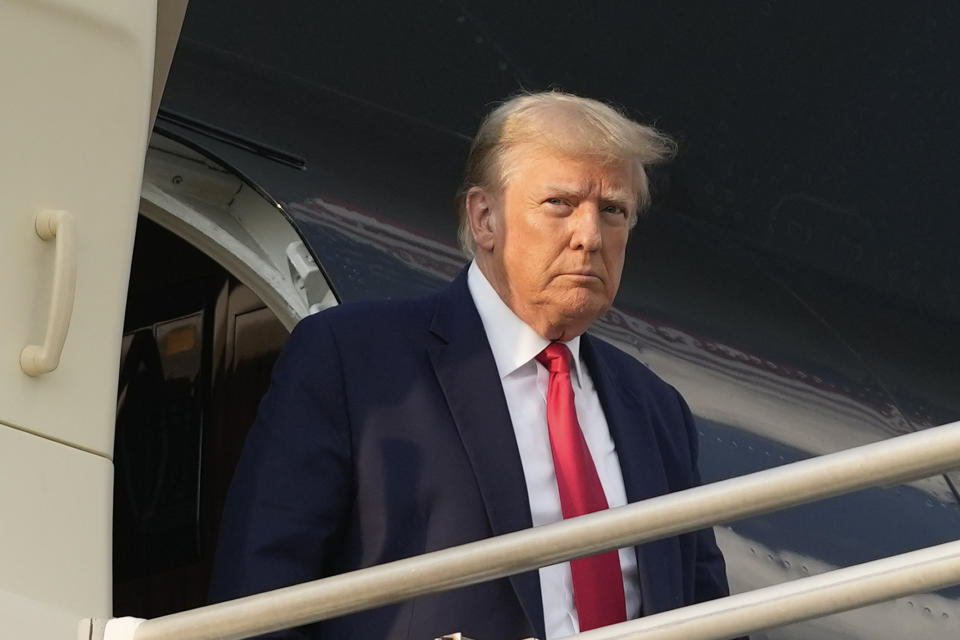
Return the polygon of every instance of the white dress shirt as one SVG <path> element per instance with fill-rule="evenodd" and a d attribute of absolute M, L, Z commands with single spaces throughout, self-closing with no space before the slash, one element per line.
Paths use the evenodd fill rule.
<path fill-rule="evenodd" d="M 483 324 L 501 380 L 519 451 L 531 510 L 532 525 L 537 526 L 562 520 L 562 514 L 549 439 L 546 411 L 546 395 L 550 372 L 534 359 L 550 342 L 538 334 L 518 317 L 502 300 L 474 262 L 468 269 L 468 287 Z M 572 353 L 571 378 L 574 390 L 577 417 L 598 473 L 609 507 L 627 504 L 618 456 L 593 382 L 579 355 L 580 336 L 565 343 Z M 572 577 L 569 562 L 539 569 L 546 636 L 546 640 L 552 640 L 580 632 L 573 595 Z M 621 570 L 623 574 L 627 619 L 637 618 L 640 608 L 639 575 L 634 547 L 619 550 Z"/>

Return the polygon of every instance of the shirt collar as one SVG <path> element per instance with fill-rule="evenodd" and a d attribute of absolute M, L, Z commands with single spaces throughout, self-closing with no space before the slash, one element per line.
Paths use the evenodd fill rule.
<path fill-rule="evenodd" d="M 494 358 L 501 379 L 505 378 L 535 358 L 551 342 L 541 336 L 515 314 L 506 304 L 492 286 L 474 261 L 469 267 L 467 277 L 468 288 L 482 321 Z M 579 356 L 580 336 L 576 336 L 569 341 L 563 342 L 570 350 L 575 373 L 574 382 L 579 388 L 582 378 L 581 361 Z"/>

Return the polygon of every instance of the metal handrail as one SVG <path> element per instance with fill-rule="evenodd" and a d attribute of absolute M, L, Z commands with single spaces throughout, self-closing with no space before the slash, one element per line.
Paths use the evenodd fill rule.
<path fill-rule="evenodd" d="M 861 489 L 926 477 L 950 468 L 960 467 L 960 422 L 814 458 L 597 513 L 281 589 L 144 621 L 135 632 L 135 640 L 236 640 L 271 631 L 298 626 L 431 593 L 469 585 L 604 551 L 633 545 Z"/>
<path fill-rule="evenodd" d="M 843 611 L 912 594 L 930 591 L 960 583 L 960 540 L 751 591 L 577 634 L 572 640 L 719 640 Z"/>

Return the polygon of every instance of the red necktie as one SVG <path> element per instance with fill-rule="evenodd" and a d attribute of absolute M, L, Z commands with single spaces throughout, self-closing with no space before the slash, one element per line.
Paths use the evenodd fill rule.
<path fill-rule="evenodd" d="M 564 344 L 553 342 L 535 358 L 550 372 L 547 396 L 547 421 L 563 516 L 569 518 L 606 509 L 608 505 L 597 471 L 577 419 L 570 373 L 570 351 Z M 571 561 L 575 605 L 578 613 L 580 632 L 624 621 L 626 617 L 624 592 L 618 551 L 612 551 Z"/>

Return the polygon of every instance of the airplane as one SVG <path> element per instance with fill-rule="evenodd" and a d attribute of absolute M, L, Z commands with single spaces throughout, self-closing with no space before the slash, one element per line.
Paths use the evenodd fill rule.
<path fill-rule="evenodd" d="M 268 10 L 251 0 L 158 2 L 159 22 L 150 7 L 65 0 L 31 3 L 9 0 L 0 6 L 4 199 L 0 286 L 5 304 L 0 392 L 0 506 L 0 613 L 5 628 L 44 639 L 70 636 L 80 618 L 105 615 L 153 617 L 203 604 L 222 504 L 239 451 L 284 340 L 299 318 L 337 304 L 373 297 L 402 297 L 437 290 L 463 269 L 452 202 L 471 135 L 489 105 L 517 91 L 556 87 L 612 102 L 678 138 L 679 157 L 653 173 L 654 205 L 633 231 L 620 294 L 594 332 L 644 362 L 683 393 L 698 420 L 703 481 L 712 482 L 960 419 L 959 262 L 953 246 L 960 224 L 950 213 L 958 96 L 952 81 L 959 9 L 946 2 L 929 2 L 920 10 L 884 0 L 868 6 L 770 3 L 490 3 L 437 0 L 410 7 L 371 2 L 291 2 Z M 960 535 L 960 473 L 952 472 L 908 484 L 866 491 L 717 527 L 734 593 L 950 540 Z M 752 634 L 759 640 L 948 638 L 960 632 L 960 587 Z M 25 374 L 19 359 L 24 346 L 44 344 L 49 312 L 61 318 L 73 272 L 76 290 L 59 365 L 48 373 Z M 38 238 L 37 217 L 57 228 L 56 238 Z"/>

